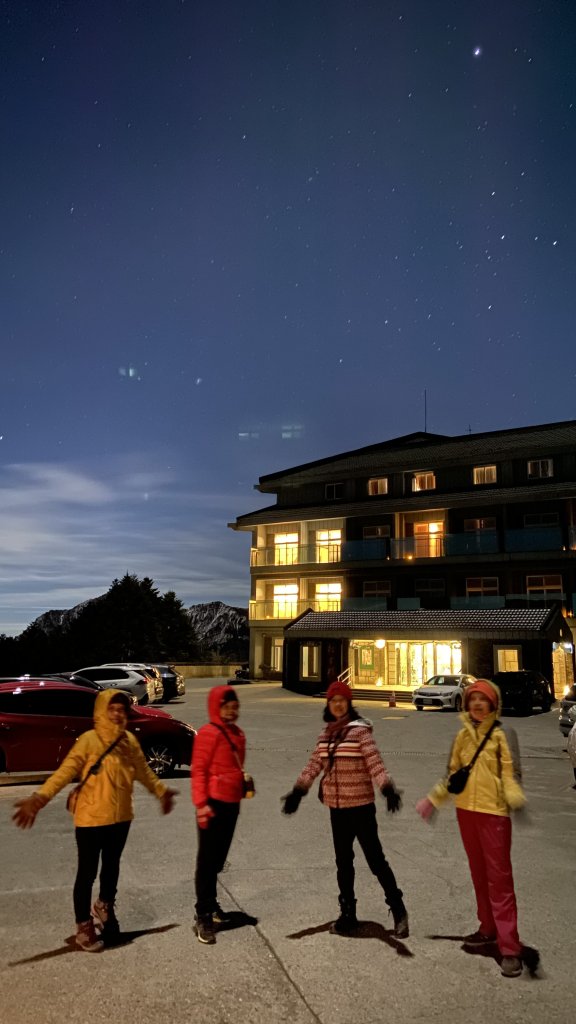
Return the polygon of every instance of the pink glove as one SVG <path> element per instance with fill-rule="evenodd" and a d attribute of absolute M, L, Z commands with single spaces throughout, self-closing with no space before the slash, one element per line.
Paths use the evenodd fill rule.
<path fill-rule="evenodd" d="M 436 808 L 428 797 L 426 797 L 419 800 L 416 805 L 416 810 L 423 820 L 429 822 L 436 812 Z"/>
<path fill-rule="evenodd" d="M 215 816 L 215 813 L 209 805 L 204 805 L 204 806 L 196 808 L 196 814 L 198 826 L 201 829 L 206 829 L 209 825 L 210 819 Z"/>

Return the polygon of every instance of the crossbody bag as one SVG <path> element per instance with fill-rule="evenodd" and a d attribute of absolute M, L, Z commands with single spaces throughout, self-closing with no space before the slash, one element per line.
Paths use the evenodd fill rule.
<path fill-rule="evenodd" d="M 74 814 L 77 806 L 79 794 L 87 781 L 91 776 L 95 776 L 99 771 L 102 764 L 105 758 L 117 745 L 123 737 L 123 733 L 113 741 L 100 756 L 95 763 L 91 766 L 84 779 L 72 789 L 68 795 L 66 803 L 66 809 L 72 814 Z"/>
<path fill-rule="evenodd" d="M 456 795 L 462 793 L 465 788 L 472 769 L 477 759 L 484 748 L 494 729 L 499 722 L 495 721 L 487 732 L 469 764 L 462 766 L 454 772 L 449 775 L 447 783 L 447 789 L 449 793 Z"/>
<path fill-rule="evenodd" d="M 253 798 L 256 792 L 254 780 L 252 776 L 244 770 L 237 751 L 236 747 L 230 738 L 223 726 L 212 723 L 224 736 L 231 748 L 235 758 L 243 776 L 243 798 Z"/>

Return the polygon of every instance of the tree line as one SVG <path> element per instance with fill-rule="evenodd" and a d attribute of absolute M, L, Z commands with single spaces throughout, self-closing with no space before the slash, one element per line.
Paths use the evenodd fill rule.
<path fill-rule="evenodd" d="M 172 590 L 161 595 L 150 577 L 139 578 L 128 573 L 121 579 L 115 579 L 106 594 L 91 601 L 72 620 L 46 628 L 33 623 L 17 637 L 0 636 L 0 676 L 55 673 L 103 663 L 131 661 L 160 663 L 169 662 L 195 663 L 201 660 L 203 653 L 184 606 Z"/>

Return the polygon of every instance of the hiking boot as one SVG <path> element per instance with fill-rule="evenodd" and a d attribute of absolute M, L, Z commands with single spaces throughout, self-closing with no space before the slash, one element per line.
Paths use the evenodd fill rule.
<path fill-rule="evenodd" d="M 216 901 L 212 914 L 212 920 L 214 924 L 228 924 L 232 919 L 232 914 L 223 910 L 220 905 Z"/>
<path fill-rule="evenodd" d="M 212 915 L 203 915 L 197 917 L 194 926 L 194 930 L 199 942 L 203 944 L 214 944 L 216 940 Z"/>
<path fill-rule="evenodd" d="M 508 977 L 512 978 L 520 976 L 522 973 L 522 960 L 518 957 L 506 956 L 502 958 L 501 965 L 501 973 L 504 977 Z"/>
<path fill-rule="evenodd" d="M 493 935 L 491 936 L 478 930 L 463 937 L 463 944 L 470 946 L 483 946 L 495 942 L 497 936 Z"/>
<path fill-rule="evenodd" d="M 94 904 L 92 909 L 96 925 L 100 930 L 102 934 L 106 934 L 109 937 L 117 937 L 121 931 L 115 913 L 113 901 L 104 901 L 98 898 Z"/>
<path fill-rule="evenodd" d="M 409 937 L 409 925 L 407 911 L 402 901 L 398 905 L 391 908 L 394 922 L 394 936 L 401 939 L 405 939 Z"/>
<path fill-rule="evenodd" d="M 341 908 L 340 915 L 330 926 L 330 934 L 349 935 L 358 927 L 358 921 L 356 915 L 356 900 L 349 901 L 339 898 L 340 908 Z"/>
<path fill-rule="evenodd" d="M 75 938 L 75 944 L 78 949 L 89 952 L 98 952 L 102 951 L 104 947 L 104 943 L 97 935 L 92 918 L 87 921 L 77 923 L 77 928 Z"/>

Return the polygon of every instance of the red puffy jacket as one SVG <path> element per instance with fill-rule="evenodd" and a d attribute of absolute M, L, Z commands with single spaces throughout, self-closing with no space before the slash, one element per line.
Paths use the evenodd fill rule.
<path fill-rule="evenodd" d="M 217 686 L 211 689 L 208 696 L 209 723 L 199 729 L 194 742 L 191 773 L 192 799 L 196 808 L 205 806 L 209 798 L 231 803 L 241 802 L 243 794 L 243 772 L 241 767 L 244 763 L 246 744 L 244 732 L 235 723 L 224 723 L 220 716 L 220 709 L 225 691 L 232 691 L 233 687 Z M 231 742 L 236 750 L 237 757 L 232 748 Z"/>

